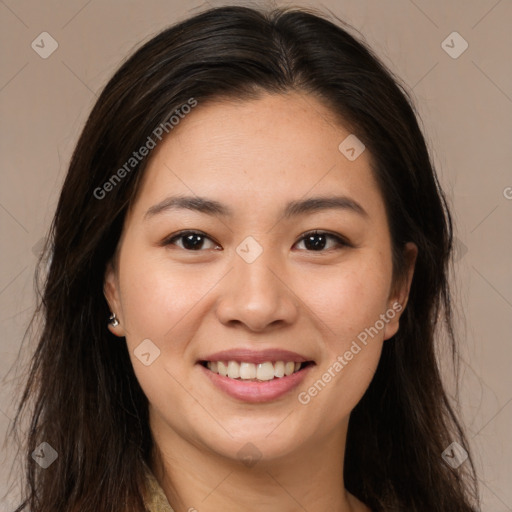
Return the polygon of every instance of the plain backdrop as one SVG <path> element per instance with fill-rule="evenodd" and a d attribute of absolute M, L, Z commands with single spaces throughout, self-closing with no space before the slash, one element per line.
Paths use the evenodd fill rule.
<path fill-rule="evenodd" d="M 439 175 L 453 211 L 456 224 L 456 262 L 453 280 L 457 330 L 461 341 L 462 368 L 459 403 L 479 472 L 484 512 L 512 512 L 512 378 L 512 73 L 510 56 L 512 51 L 512 2 L 508 0 L 342 0 L 293 3 L 298 6 L 313 6 L 333 13 L 353 26 L 411 92 Z M 14 363 L 34 305 L 33 275 L 37 256 L 52 217 L 74 145 L 99 92 L 124 58 L 163 28 L 208 7 L 228 3 L 169 0 L 0 0 L 0 81 L 1 135 L 0 236 L 1 252 L 0 283 L 0 435 L 4 436 L 14 414 L 13 398 L 21 383 L 8 372 Z M 4 441 L 0 458 L 0 496 L 10 487 L 15 497 L 16 479 L 9 479 L 15 447 L 10 439 Z M 0 499 L 0 510 L 9 510 L 13 497 Z M 450 371 L 445 369 L 447 381 L 452 381 Z M 291 5 L 287 2 L 276 2 L 272 5 Z"/>

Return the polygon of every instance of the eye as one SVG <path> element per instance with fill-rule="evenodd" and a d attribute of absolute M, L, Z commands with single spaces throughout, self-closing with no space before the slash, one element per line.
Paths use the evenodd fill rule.
<path fill-rule="evenodd" d="M 315 230 L 304 234 L 301 238 L 297 243 L 304 243 L 306 250 L 318 252 L 325 252 L 324 250 L 328 244 L 328 240 L 334 240 L 334 247 L 328 247 L 328 249 L 333 249 L 344 247 L 349 247 L 351 246 L 346 240 L 339 236 L 323 231 Z"/>
<path fill-rule="evenodd" d="M 175 245 L 187 251 L 200 251 L 204 249 L 220 249 L 220 246 L 204 233 L 199 231 L 193 231 L 189 230 L 180 232 L 169 237 L 162 242 L 163 246 L 171 245 Z M 314 230 L 303 235 L 296 244 L 304 242 L 306 250 L 317 252 L 325 252 L 325 249 L 333 249 L 352 246 L 346 240 L 339 236 L 324 231 Z M 328 247 L 328 240 L 334 241 L 334 246 Z M 210 241 L 211 247 L 204 247 L 206 241 Z M 179 241 L 182 243 L 177 243 Z"/>
<path fill-rule="evenodd" d="M 220 246 L 205 234 L 199 231 L 183 231 L 174 235 L 172 235 L 161 243 L 165 246 L 170 245 L 177 245 L 181 248 L 188 251 L 199 251 L 204 249 L 204 244 L 206 240 L 212 242 L 212 247 L 208 247 L 205 249 L 219 248 Z M 179 240 L 183 241 L 181 245 L 174 243 Z"/>

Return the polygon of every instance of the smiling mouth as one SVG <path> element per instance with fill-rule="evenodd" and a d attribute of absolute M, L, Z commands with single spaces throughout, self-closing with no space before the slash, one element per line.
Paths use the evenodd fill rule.
<path fill-rule="evenodd" d="M 200 364 L 212 372 L 234 380 L 252 382 L 261 382 L 284 378 L 300 371 L 307 367 L 316 364 L 312 361 L 303 362 L 285 361 L 268 361 L 256 364 L 248 362 L 228 361 L 200 361 Z"/>

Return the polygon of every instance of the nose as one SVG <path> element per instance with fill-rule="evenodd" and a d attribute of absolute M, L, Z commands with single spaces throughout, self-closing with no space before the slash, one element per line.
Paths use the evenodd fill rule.
<path fill-rule="evenodd" d="M 269 251 L 265 250 L 255 261 L 249 263 L 235 253 L 234 260 L 234 268 L 222 282 L 216 313 L 219 320 L 226 325 L 243 325 L 251 331 L 258 332 L 281 327 L 294 323 L 297 319 L 299 311 L 299 300 L 293 291 L 291 284 L 287 282 L 286 274 L 283 267 Z"/>

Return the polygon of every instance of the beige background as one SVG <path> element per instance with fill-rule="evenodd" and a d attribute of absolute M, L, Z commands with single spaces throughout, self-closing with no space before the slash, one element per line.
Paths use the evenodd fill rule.
<path fill-rule="evenodd" d="M 454 290 L 463 361 L 460 403 L 479 470 L 484 512 L 512 512 L 512 396 L 511 375 L 512 343 L 512 72 L 509 60 L 512 48 L 512 0 L 414 0 L 334 0 L 321 3 L 295 2 L 328 9 L 360 31 L 382 59 L 412 90 L 432 153 L 455 214 L 458 252 Z M 0 232 L 2 264 L 0 270 L 0 434 L 2 438 L 13 416 L 13 388 L 20 385 L 8 371 L 13 364 L 34 303 L 33 278 L 35 258 L 51 219 L 72 150 L 96 97 L 119 63 L 139 44 L 167 26 L 209 5 L 217 6 L 227 2 L 189 2 L 174 0 L 46 0 L 0 0 L 1 69 L 0 73 L 1 145 Z M 7 491 L 13 450 L 12 441 L 4 442 L 0 459 L 0 496 Z M 30 45 L 43 32 L 47 32 L 59 43 L 56 51 L 44 60 Z M 470 46 L 457 58 L 453 58 L 441 47 L 444 40 L 456 30 Z M 0 510 L 7 510 L 13 498 L 0 499 Z M 454 52 L 462 48 L 460 41 L 448 42 Z"/>

